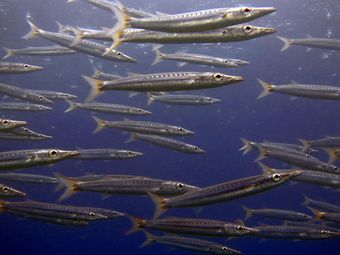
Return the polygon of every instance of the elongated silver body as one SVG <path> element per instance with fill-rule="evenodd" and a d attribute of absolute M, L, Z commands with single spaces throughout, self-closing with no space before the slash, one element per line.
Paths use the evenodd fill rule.
<path fill-rule="evenodd" d="M 236 255 L 240 255 L 241 253 L 240 251 L 227 247 L 211 241 L 205 241 L 207 240 L 186 237 L 166 235 L 162 236 L 154 236 L 146 232 L 145 232 L 147 236 L 147 240 L 141 245 L 143 246 L 148 245 L 152 243 L 158 243 L 170 246 L 171 247 L 179 248 L 211 254 L 221 254 Z"/>
<path fill-rule="evenodd" d="M 21 127 L 11 130 L 10 130 L 7 132 L 0 132 L 0 139 L 19 140 L 44 140 L 54 138 L 51 136 L 39 133 L 36 132 L 25 127 Z"/>
<path fill-rule="evenodd" d="M 267 95 L 271 92 L 285 94 L 293 96 L 303 97 L 317 99 L 340 100 L 340 87 L 324 85 L 301 84 L 297 83 L 290 84 L 286 85 L 274 85 L 264 81 L 257 79 L 263 88 L 263 92 L 258 96 L 258 100 L 259 99 Z"/>
<path fill-rule="evenodd" d="M 26 193 L 20 191 L 11 187 L 0 183 L 0 198 L 8 198 L 21 197 L 25 197 L 27 196 Z"/>
<path fill-rule="evenodd" d="M 6 119 L 0 118 L 0 133 L 3 132 L 7 132 L 14 129 L 28 125 L 28 122 L 19 120 Z"/>
<path fill-rule="evenodd" d="M 19 49 L 14 49 L 4 48 L 5 51 L 6 49 L 7 54 L 2 58 L 4 59 L 8 58 L 12 56 L 26 56 L 24 55 L 33 56 L 51 56 L 60 55 L 71 54 L 76 53 L 76 51 L 65 47 L 55 45 L 53 46 L 34 47 L 30 47 Z"/>
<path fill-rule="evenodd" d="M 317 229 L 309 227 L 301 226 L 297 226 L 283 225 L 277 226 L 270 225 L 266 226 L 262 226 L 256 227 L 258 231 L 255 235 L 260 237 L 269 238 L 289 239 L 298 240 L 326 239 L 330 238 L 339 237 L 340 233 L 328 230 Z"/>
<path fill-rule="evenodd" d="M 137 157 L 143 155 L 143 153 L 127 150 L 116 149 L 108 148 L 105 148 L 101 149 L 78 149 L 79 155 L 78 155 L 72 158 L 76 160 L 85 160 L 111 160 L 128 159 Z"/>
<path fill-rule="evenodd" d="M 4 62 L 0 62 L 0 74 L 20 74 L 24 73 L 31 72 L 39 71 L 43 69 L 43 67 L 39 66 L 30 65 L 25 63 Z"/>
<path fill-rule="evenodd" d="M 0 110 L 3 111 L 22 111 L 37 112 L 51 110 L 53 108 L 42 105 L 28 103 L 16 102 L 3 102 L 1 103 L 0 104 Z"/>
<path fill-rule="evenodd" d="M 311 216 L 304 213 L 289 210 L 281 209 L 273 209 L 269 208 L 259 209 L 253 209 L 245 207 L 244 208 L 245 212 L 246 210 L 247 218 L 254 215 L 261 216 L 269 218 L 275 218 L 287 220 L 300 221 L 309 221 L 313 219 Z M 295 177 L 298 178 L 298 176 Z"/>
<path fill-rule="evenodd" d="M 75 95 L 63 92 L 54 91 L 46 90 L 30 90 L 26 89 L 26 91 L 31 92 L 33 92 L 43 96 L 48 99 L 53 100 L 59 100 L 70 99 L 74 99 L 78 97 Z"/>
<path fill-rule="evenodd" d="M 70 151 L 55 149 L 33 149 L 31 150 L 22 150 L 14 151 L 0 152 L 0 170 L 13 170 L 22 168 L 26 168 L 35 166 L 55 163 L 61 160 L 75 156 L 80 153 L 76 151 Z"/>
<path fill-rule="evenodd" d="M 304 46 L 312 48 L 317 48 L 333 50 L 340 50 L 340 41 L 339 39 L 325 38 L 316 38 L 310 37 L 298 39 L 291 39 L 277 36 L 279 37 L 277 38 L 284 42 L 284 46 L 282 47 L 281 51 L 283 51 L 287 49 L 291 46 L 293 45 L 297 45 Z"/>
<path fill-rule="evenodd" d="M 37 93 L 36 92 L 35 94 L 33 90 L 27 90 L 16 86 L 3 83 L 0 83 L 0 94 L 2 94 L 16 98 L 26 101 L 27 101 L 35 103 L 53 103 L 52 101 Z"/>
<path fill-rule="evenodd" d="M 303 144 L 306 149 L 311 148 L 309 147 L 316 148 L 327 148 L 340 147 L 340 137 L 325 137 L 325 138 L 314 140 L 304 140 L 300 139 L 300 140 Z"/>
<path fill-rule="evenodd" d="M 295 178 L 295 181 L 308 183 L 315 184 L 327 187 L 331 187 L 339 189 L 340 187 L 340 175 L 338 174 L 334 174 L 325 172 L 315 171 L 303 170 L 303 173 Z"/>
<path fill-rule="evenodd" d="M 148 134 L 163 135 L 191 135 L 195 132 L 182 128 L 182 127 L 161 123 L 145 121 L 135 121 L 126 119 L 122 121 L 107 121 L 94 116 L 93 117 L 97 124 L 97 127 L 94 133 L 98 132 L 104 128 L 116 128 L 121 129 L 126 131 L 142 133 Z"/>
<path fill-rule="evenodd" d="M 330 212 L 335 212 L 340 213 L 340 206 L 335 204 L 324 201 L 311 199 L 310 197 L 305 196 L 304 195 L 305 199 L 304 205 L 306 205 L 314 207 L 320 208 L 323 210 Z"/>
<path fill-rule="evenodd" d="M 114 11 L 120 23 L 124 23 L 120 26 L 127 27 L 138 28 L 175 33 L 196 32 L 209 30 L 213 30 L 238 24 L 247 22 L 254 19 L 261 17 L 276 11 L 276 9 L 272 7 L 258 7 L 260 8 L 247 7 L 225 8 L 213 9 L 169 15 L 161 15 L 143 18 L 135 18 L 124 16 L 124 7 L 118 6 L 118 10 L 120 7 L 120 12 Z"/>
<path fill-rule="evenodd" d="M 83 109 L 84 109 L 96 112 L 101 112 L 113 114 L 130 115 L 147 115 L 151 114 L 151 112 L 143 109 L 126 105 L 117 104 L 103 103 L 94 102 L 84 103 L 72 102 L 74 101 L 67 100 L 70 106 L 65 112 L 68 112 L 78 108 Z"/>
<path fill-rule="evenodd" d="M 31 183 L 42 184 L 54 184 L 58 183 L 58 179 L 57 178 L 43 175 L 32 174 L 14 173 L 0 173 L 0 180 L 2 180 L 14 182 Z"/>
<path fill-rule="evenodd" d="M 148 105 L 155 101 L 163 103 L 181 105 L 209 105 L 220 101 L 221 100 L 215 98 L 204 96 L 197 95 L 179 94 L 166 94 L 156 95 L 149 93 L 148 96 Z"/>
<path fill-rule="evenodd" d="M 224 237 L 237 236 L 241 236 L 250 235 L 258 231 L 257 230 L 239 224 L 222 221 L 208 219 L 192 218 L 168 218 L 149 220 L 144 219 L 132 218 L 131 219 L 134 224 L 134 226 L 130 232 L 136 231 L 139 229 L 151 229 L 177 234 L 185 234 L 205 236 Z"/>
<path fill-rule="evenodd" d="M 237 26 L 230 27 L 223 29 L 196 33 L 192 32 L 184 33 L 170 33 L 154 31 L 142 30 L 123 30 L 120 34 L 116 36 L 114 43 L 112 47 L 117 47 L 123 43 L 129 42 L 132 43 L 158 43 L 162 44 L 187 43 L 214 43 L 231 42 L 247 40 L 271 34 L 277 31 L 273 28 L 259 27 L 248 25 L 235 25 Z"/>
<path fill-rule="evenodd" d="M 82 41 L 74 45 L 72 45 L 74 41 L 75 37 L 65 34 L 59 33 L 55 33 L 42 30 L 37 27 L 31 22 L 27 21 L 31 27 L 31 31 L 22 38 L 27 39 L 37 37 L 41 37 L 58 44 L 90 55 L 102 58 L 116 61 L 131 62 L 135 62 L 134 59 L 126 55 L 121 52 L 114 50 L 107 51 L 107 46 L 94 42 L 86 40 L 82 40 Z"/>
<path fill-rule="evenodd" d="M 186 143 L 182 141 L 173 139 L 171 138 L 153 135 L 141 134 L 137 133 L 133 133 L 131 136 L 131 140 L 138 139 L 145 141 L 158 146 L 181 152 L 195 154 L 201 154 L 206 152 L 202 149 L 194 145 Z"/>

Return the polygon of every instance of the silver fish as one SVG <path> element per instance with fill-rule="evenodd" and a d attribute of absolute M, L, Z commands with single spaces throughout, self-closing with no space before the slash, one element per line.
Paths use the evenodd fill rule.
<path fill-rule="evenodd" d="M 10 111 L 22 111 L 37 112 L 51 110 L 53 108 L 42 105 L 28 103 L 16 102 L 3 102 L 1 103 L 0 104 L 0 110 L 3 111 L 7 110 Z"/>
<path fill-rule="evenodd" d="M 10 119 L 6 119 L 0 118 L 0 132 L 6 132 L 16 128 L 21 127 L 28 125 L 28 122 L 24 121 L 14 120 Z"/>
<path fill-rule="evenodd" d="M 333 50 L 340 50 L 340 40 L 336 39 L 326 38 L 314 38 L 310 36 L 306 38 L 296 39 L 292 39 L 281 37 L 276 37 L 281 40 L 284 44 L 281 50 L 282 51 L 287 50 L 290 46 L 294 45 L 298 45 L 305 46 L 312 48 L 319 48 Z"/>
<path fill-rule="evenodd" d="M 122 76 L 114 74 L 109 73 L 105 73 L 93 66 L 94 74 L 92 76 L 93 78 L 97 78 L 105 80 L 111 80 L 119 78 L 123 77 Z"/>
<path fill-rule="evenodd" d="M 136 74 L 109 81 L 98 80 L 87 76 L 82 77 L 87 81 L 91 88 L 87 101 L 91 101 L 100 94 L 107 90 L 113 90 L 136 91 L 142 92 L 155 91 L 178 91 L 202 89 L 220 87 L 240 82 L 245 79 L 241 76 L 233 76 L 221 73 L 205 72 L 170 72 L 166 73 Z"/>
<path fill-rule="evenodd" d="M 143 109 L 125 105 L 118 104 L 100 103 L 96 102 L 82 103 L 74 102 L 70 100 L 66 100 L 70 107 L 64 112 L 68 112 L 77 109 L 77 108 L 84 109 L 97 112 L 101 112 L 114 114 L 131 115 L 147 115 L 151 114 L 151 112 Z"/>
<path fill-rule="evenodd" d="M 58 179 L 54 177 L 47 176 L 41 175 L 32 174 L 14 173 L 0 173 L 0 180 L 2 180 L 14 182 L 33 183 L 40 184 L 54 184 L 58 183 Z"/>
<path fill-rule="evenodd" d="M 258 83 L 259 82 L 263 88 L 262 93 L 256 98 L 259 99 L 268 95 L 272 92 L 291 95 L 292 96 L 304 97 L 309 98 L 319 99 L 340 100 L 340 87 L 324 85 L 302 84 L 297 83 L 292 81 L 292 84 L 284 85 L 274 85 L 264 81 L 258 79 Z"/>
<path fill-rule="evenodd" d="M 52 101 L 37 93 L 34 93 L 34 90 L 27 90 L 16 86 L 3 83 L 0 83 L 0 94 L 2 94 L 16 98 L 26 101 L 32 102 L 35 103 L 53 103 Z"/>
<path fill-rule="evenodd" d="M 127 42 L 134 43 L 156 43 L 167 44 L 190 43 L 213 43 L 232 42 L 248 40 L 259 37 L 272 34 L 276 32 L 275 28 L 261 27 L 249 25 L 237 25 L 230 27 L 226 28 L 217 30 L 201 32 L 175 33 L 169 33 L 156 31 L 152 31 L 140 29 L 129 29 L 121 31 L 121 33 L 117 34 L 112 45 L 110 49 L 116 48 L 122 44 Z"/>
<path fill-rule="evenodd" d="M 71 54 L 76 53 L 76 51 L 68 48 L 55 45 L 53 46 L 33 47 L 29 47 L 21 49 L 15 49 L 3 48 L 6 52 L 7 54 L 2 58 L 5 59 L 14 56 L 20 55 L 26 56 L 24 55 L 33 56 L 51 56 L 60 55 Z"/>
<path fill-rule="evenodd" d="M 2 184 L 0 184 L 0 198 L 6 198 L 21 197 L 25 197 L 27 196 L 26 193 L 20 191 L 6 185 Z"/>
<path fill-rule="evenodd" d="M 116 128 L 121 129 L 126 131 L 142 133 L 148 134 L 163 135 L 193 135 L 194 132 L 183 128 L 178 126 L 154 122 L 144 121 L 136 121 L 130 120 L 126 118 L 122 121 L 109 121 L 101 119 L 95 116 L 92 116 L 94 120 L 95 120 L 97 124 L 97 128 L 95 129 L 93 133 L 96 133 L 100 131 L 105 128 Z"/>
<path fill-rule="evenodd" d="M 26 91 L 38 94 L 43 96 L 48 99 L 53 100 L 59 100 L 70 99 L 74 99 L 78 97 L 75 95 L 63 92 L 52 91 L 46 90 L 30 90 L 26 89 Z"/>
<path fill-rule="evenodd" d="M 159 50 L 160 46 L 157 46 L 152 49 L 155 53 L 155 59 L 152 65 L 154 65 L 160 62 L 164 59 L 171 60 L 179 61 L 181 62 L 177 65 L 180 66 L 180 67 L 188 63 L 192 63 L 196 64 L 213 66 L 222 67 L 238 67 L 239 64 L 248 64 L 250 63 L 242 60 L 231 59 L 225 58 L 220 58 L 207 55 L 198 54 L 182 52 L 168 53 L 164 53 Z"/>
<path fill-rule="evenodd" d="M 60 33 L 56 33 L 45 31 L 41 29 L 34 25 L 31 21 L 27 21 L 31 27 L 31 31 L 24 36 L 23 37 L 24 39 L 28 39 L 37 37 L 41 37 L 63 46 L 94 56 L 116 61 L 131 62 L 136 62 L 134 59 L 122 53 L 122 52 L 110 49 L 108 50 L 106 46 L 98 43 L 86 40 L 82 40 L 80 43 L 74 44 L 74 38 L 76 37 Z"/>
<path fill-rule="evenodd" d="M 147 236 L 147 240 L 140 246 L 144 247 L 153 243 L 158 243 L 167 245 L 171 247 L 181 248 L 183 249 L 196 251 L 211 254 L 219 254 L 236 255 L 240 255 L 241 253 L 240 251 L 221 245 L 217 243 L 200 239 L 185 237 L 167 235 L 161 236 L 154 236 L 145 231 L 144 232 Z"/>
<path fill-rule="evenodd" d="M 31 72 L 39 71 L 43 69 L 43 67 L 39 66 L 30 65 L 25 63 L 21 63 L 5 62 L 0 62 L 0 74 L 20 74 L 24 73 Z"/>
<path fill-rule="evenodd" d="M 314 140 L 307 140 L 299 139 L 299 140 L 303 145 L 305 150 L 311 148 L 309 147 L 318 148 L 327 148 L 340 147 L 340 137 L 325 137 L 325 138 Z"/>
<path fill-rule="evenodd" d="M 277 209 L 272 209 L 268 208 L 262 209 L 253 209 L 243 206 L 243 208 L 246 212 L 246 219 L 254 215 L 261 216 L 269 218 L 275 218 L 287 220 L 300 221 L 309 221 L 313 219 L 313 217 L 304 213 L 289 210 Z"/>
<path fill-rule="evenodd" d="M 304 196 L 305 200 L 304 203 L 305 207 L 307 204 L 308 206 L 311 205 L 311 206 L 320 208 L 329 212 L 333 212 L 340 213 L 340 206 L 338 205 L 332 204 L 324 201 L 311 199 L 311 198 L 305 195 Z"/>
<path fill-rule="evenodd" d="M 70 151 L 55 149 L 33 149 L 31 150 L 22 150 L 14 151 L 0 152 L 0 170 L 14 170 L 16 169 L 32 167 L 40 165 L 48 165 L 62 160 L 68 158 L 75 156 L 80 153 L 76 151 Z"/>
<path fill-rule="evenodd" d="M 147 105 L 149 105 L 153 102 L 155 101 L 163 103 L 181 105 L 207 105 L 215 103 L 220 101 L 222 100 L 210 97 L 197 95 L 174 94 L 166 94 L 166 93 L 159 95 L 155 95 L 151 93 L 148 93 L 148 100 Z"/>
<path fill-rule="evenodd" d="M 118 3 L 117 7 L 113 9 L 117 19 L 116 29 L 118 32 L 128 27 L 159 31 L 175 33 L 197 32 L 209 30 L 213 30 L 230 26 L 247 22 L 263 16 L 267 15 L 276 11 L 276 9 L 272 7 L 261 7 L 257 8 L 251 7 L 244 7 L 226 8 L 212 9 L 169 15 L 160 15 L 143 18 L 137 18 L 129 17 L 127 13 L 123 11 L 125 7 L 122 4 Z"/>
<path fill-rule="evenodd" d="M 79 155 L 76 156 L 72 158 L 76 160 L 84 160 L 88 159 L 92 160 L 96 159 L 97 160 L 109 160 L 128 159 L 137 157 L 143 155 L 143 153 L 127 150 L 126 150 L 106 148 L 104 149 L 78 149 Z"/>
<path fill-rule="evenodd" d="M 190 144 L 177 140 L 171 138 L 153 135 L 142 134 L 136 133 L 132 133 L 130 138 L 129 138 L 128 142 L 131 141 L 138 139 L 148 142 L 155 145 L 174 150 L 181 152 L 195 154 L 201 154 L 206 152 L 202 149 L 194 145 Z"/>
<path fill-rule="evenodd" d="M 42 140 L 54 138 L 51 136 L 39 133 L 36 132 L 25 127 L 20 127 L 9 131 L 5 133 L 0 132 L 0 139 L 19 140 Z"/>

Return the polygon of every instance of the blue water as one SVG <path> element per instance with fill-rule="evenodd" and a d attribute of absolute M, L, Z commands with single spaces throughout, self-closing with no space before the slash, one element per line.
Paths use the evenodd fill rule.
<path fill-rule="evenodd" d="M 124 75 L 128 72 L 145 73 L 172 71 L 215 71 L 244 76 L 247 80 L 237 85 L 196 92 L 200 94 L 220 98 L 222 102 L 209 106 L 171 106 L 155 103 L 147 107 L 145 95 L 128 98 L 128 92 L 108 92 L 98 98 L 99 102 L 112 102 L 141 107 L 154 112 L 151 116 L 133 118 L 173 124 L 195 131 L 195 136 L 182 139 L 207 150 L 207 155 L 183 154 L 147 144 L 141 141 L 125 144 L 128 135 L 118 130 L 106 130 L 94 135 L 95 124 L 89 112 L 81 110 L 64 113 L 68 106 L 66 102 L 57 102 L 52 112 L 32 113 L 0 113 L 8 118 L 23 119 L 30 122 L 29 128 L 53 136 L 54 140 L 37 142 L 0 141 L 0 151 L 34 148 L 48 148 L 53 147 L 66 149 L 111 147 L 129 149 L 143 152 L 144 156 L 135 159 L 122 161 L 64 161 L 50 167 L 38 167 L 25 170 L 25 172 L 50 175 L 56 172 L 66 175 L 75 176 L 91 173 L 132 174 L 181 181 L 202 187 L 234 179 L 260 174 L 261 170 L 254 161 L 257 153 L 250 153 L 244 156 L 237 150 L 241 147 L 240 136 L 256 141 L 266 140 L 280 142 L 297 143 L 298 138 L 312 139 L 340 135 L 340 116 L 338 102 L 304 99 L 290 100 L 289 95 L 271 95 L 260 100 L 255 99 L 261 90 L 256 78 L 283 85 L 293 80 L 303 83 L 327 84 L 334 85 L 338 84 L 339 53 L 318 49 L 307 51 L 305 47 L 294 46 L 281 53 L 282 42 L 275 35 L 300 39 L 307 34 L 316 37 L 337 37 L 340 33 L 339 21 L 340 1 L 329 0 L 246 1 L 192 0 L 182 1 L 150 0 L 146 1 L 124 0 L 125 5 L 151 12 L 159 11 L 169 13 L 232 6 L 273 6 L 278 9 L 277 13 L 249 22 L 254 25 L 274 27 L 278 30 L 276 34 L 243 42 L 205 45 L 169 45 L 162 49 L 167 52 L 181 50 L 247 60 L 252 64 L 234 69 L 212 68 L 203 66 L 189 65 L 179 68 L 175 62 L 166 61 L 151 67 L 154 56 L 149 45 L 126 44 L 119 49 L 137 59 L 139 64 L 116 63 L 80 54 L 54 57 L 14 57 L 8 60 L 45 66 L 45 71 L 21 75 L 1 75 L 0 82 L 14 84 L 25 88 L 63 91 L 78 95 L 80 102 L 88 95 L 89 87 L 80 75 L 92 75 L 91 61 L 105 71 Z M 144 240 L 144 234 L 123 235 L 130 227 L 130 222 L 126 219 L 96 222 L 87 227 L 76 228 L 47 224 L 4 214 L 0 218 L 0 232 L 1 254 L 21 255 L 42 254 L 193 254 L 189 251 L 172 250 L 160 245 L 138 248 Z M 0 46 L 11 48 L 52 45 L 44 39 L 22 40 L 21 36 L 28 32 L 27 15 L 43 30 L 57 31 L 56 21 L 70 25 L 95 28 L 114 26 L 111 13 L 96 8 L 82 1 L 70 4 L 63 0 L 1 0 L 0 5 Z M 304 194 L 316 199 L 340 204 L 336 191 L 312 185 L 289 183 L 270 191 L 234 201 L 208 206 L 198 213 L 196 209 L 178 209 L 169 211 L 166 216 L 199 217 L 231 221 L 244 218 L 245 214 L 241 206 L 279 208 L 309 212 L 302 204 Z M 221 242 L 246 254 L 338 254 L 340 243 L 337 239 L 317 241 L 261 240 L 252 236 L 230 240 L 216 239 Z M 141 217 L 151 218 L 155 207 L 149 197 L 115 196 L 103 200 L 99 194 L 79 193 L 64 202 L 65 204 L 109 208 Z M 55 202 L 59 196 L 51 186 L 12 184 L 17 188 L 28 193 L 32 200 Z M 246 221 L 247 225 L 254 226 L 260 223 L 280 223 L 257 218 Z M 119 121 L 122 117 L 96 114 L 106 119 Z M 265 160 L 268 164 L 278 167 L 288 167 L 273 160 Z M 327 159 L 325 154 L 320 153 L 320 159 Z"/>

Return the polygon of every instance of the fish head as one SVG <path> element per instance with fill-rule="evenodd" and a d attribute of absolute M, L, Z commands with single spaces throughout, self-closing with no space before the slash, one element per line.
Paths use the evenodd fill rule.
<path fill-rule="evenodd" d="M 54 102 L 45 97 L 41 95 L 30 92 L 28 93 L 27 93 L 26 97 L 29 98 L 30 98 L 35 101 L 39 101 L 41 103 L 47 104 L 51 104 Z"/>
<path fill-rule="evenodd" d="M 152 114 L 151 112 L 140 108 L 136 108 L 134 109 L 129 109 L 129 112 L 134 114 L 143 115 L 147 115 Z"/>
<path fill-rule="evenodd" d="M 179 135 L 193 135 L 194 133 L 195 132 L 186 129 L 182 127 L 173 126 L 169 126 L 168 128 L 168 132 L 172 133 L 170 134 Z"/>
<path fill-rule="evenodd" d="M 191 153 L 197 153 L 201 154 L 206 152 L 206 151 L 202 149 L 197 146 L 188 144 L 187 144 L 185 145 L 184 145 L 186 149 L 186 151 L 190 152 Z"/>
<path fill-rule="evenodd" d="M 281 172 L 275 171 L 271 171 L 265 174 L 266 176 L 267 174 L 267 180 L 274 186 L 284 183 L 303 173 L 303 171 L 299 170 L 287 170 L 283 171 L 279 171 Z"/>
<path fill-rule="evenodd" d="M 43 149 L 36 152 L 34 154 L 36 161 L 45 162 L 55 162 L 68 158 L 76 156 L 80 154 L 78 151 L 70 151 L 57 149 L 51 148 L 53 149 Z"/>
<path fill-rule="evenodd" d="M 310 229 L 308 232 L 309 235 L 315 238 L 322 239 L 326 239 L 331 238 L 340 237 L 340 231 L 333 231 L 325 229 Z"/>
<path fill-rule="evenodd" d="M 110 219 L 118 217 L 122 217 L 126 215 L 125 214 L 114 210 L 104 209 L 98 208 L 94 208 L 93 210 L 96 214 L 103 215 L 107 218 Z"/>
<path fill-rule="evenodd" d="M 247 227 L 241 224 L 232 224 L 226 223 L 228 224 L 224 224 L 224 227 L 222 231 L 224 233 L 227 235 L 236 236 L 248 235 L 257 233 L 259 231 L 255 229 Z"/>
<path fill-rule="evenodd" d="M 41 110 L 52 110 L 52 108 L 47 106 L 41 105 L 37 105 L 38 109 Z"/>
<path fill-rule="evenodd" d="M 131 151 L 127 150 L 125 156 L 126 154 L 127 158 L 132 158 L 136 157 L 144 155 L 142 154 L 144 153 L 133 151 Z"/>
<path fill-rule="evenodd" d="M 133 58 L 125 54 L 120 51 L 118 51 L 113 49 L 106 52 L 108 53 L 105 53 L 105 57 L 106 56 L 112 57 L 119 61 L 126 62 L 133 62 L 133 63 L 137 62 L 136 59 Z"/>
<path fill-rule="evenodd" d="M 20 191 L 5 185 L 0 184 L 0 197 L 27 197 L 26 193 Z"/>
<path fill-rule="evenodd" d="M 246 24 L 241 26 L 240 27 L 242 36 L 246 38 L 253 38 L 268 35 L 276 32 L 275 28 L 263 27 L 254 26 Z"/>
<path fill-rule="evenodd" d="M 276 8 L 272 7 L 243 7 L 239 8 L 239 10 L 240 16 L 239 14 L 240 19 L 245 22 L 248 21 L 270 14 L 276 11 Z"/>
<path fill-rule="evenodd" d="M 213 254 L 225 254 L 232 255 L 241 254 L 241 252 L 233 249 L 226 246 L 218 245 L 213 245 L 213 244 L 208 247 L 210 253 Z"/>
<path fill-rule="evenodd" d="M 152 191 L 155 193 L 159 195 L 178 195 L 183 194 L 187 192 L 198 190 L 199 188 L 179 182 L 171 181 L 164 181 L 166 182 L 162 182 L 155 191 Z"/>
<path fill-rule="evenodd" d="M 95 212 L 95 209 L 94 211 L 90 211 L 87 213 L 88 219 L 89 220 L 101 220 L 108 219 L 108 216 L 105 215 L 101 213 Z"/>
<path fill-rule="evenodd" d="M 222 86 L 234 83 L 236 83 L 240 82 L 244 80 L 244 78 L 240 76 L 234 76 L 221 73 L 204 73 L 203 75 L 202 73 L 201 79 L 202 83 L 205 83 L 210 84 L 215 87 L 218 86 Z"/>
<path fill-rule="evenodd" d="M 218 102 L 222 101 L 221 100 L 216 98 L 209 97 L 205 97 L 198 100 L 203 103 L 212 104 Z"/>
<path fill-rule="evenodd" d="M 26 64 L 21 64 L 21 68 L 27 72 L 31 72 L 36 71 L 43 70 L 43 67 L 42 66 L 38 66 Z"/>
<path fill-rule="evenodd" d="M 7 119 L 1 119 L 0 126 L 0 130 L 3 129 L 13 129 L 18 127 L 22 127 L 23 126 L 28 125 L 28 122 L 24 121 L 13 120 Z"/>
<path fill-rule="evenodd" d="M 56 95 L 57 98 L 62 99 L 74 99 L 78 97 L 75 95 L 70 94 L 62 92 L 57 92 Z"/>

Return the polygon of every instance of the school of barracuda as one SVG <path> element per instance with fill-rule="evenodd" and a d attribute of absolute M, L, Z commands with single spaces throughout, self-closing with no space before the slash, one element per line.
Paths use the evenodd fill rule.
<path fill-rule="evenodd" d="M 245 154 L 253 150 L 260 151 L 256 161 L 263 170 L 262 174 L 215 184 L 207 187 L 198 187 L 175 180 L 156 179 L 148 176 L 91 174 L 75 177 L 63 176 L 57 173 L 51 176 L 12 172 L 41 165 L 49 166 L 63 160 L 118 160 L 142 157 L 144 153 L 125 149 L 109 148 L 70 149 L 56 148 L 25 149 L 0 152 L 0 212 L 38 221 L 69 226 L 87 226 L 94 221 L 128 216 L 133 225 L 129 233 L 144 230 L 147 238 L 143 245 L 154 243 L 213 254 L 242 254 L 238 249 L 196 237 L 233 237 L 256 236 L 260 238 L 272 238 L 298 240 L 325 239 L 340 237 L 340 206 L 306 197 L 304 203 L 312 213 L 307 214 L 282 208 L 244 208 L 247 218 L 255 216 L 285 220 L 285 224 L 277 225 L 245 226 L 242 221 L 226 222 L 212 219 L 168 217 L 160 219 L 160 215 L 172 208 L 201 207 L 216 203 L 221 203 L 267 191 L 291 181 L 309 183 L 332 188 L 340 189 L 340 168 L 335 164 L 340 157 L 340 137 L 327 137 L 309 141 L 301 140 L 301 144 L 252 141 L 241 138 L 244 145 L 240 150 Z M 4 48 L 7 52 L 0 64 L 0 74 L 22 74 L 28 72 L 42 72 L 44 67 L 21 63 L 8 62 L 12 56 L 50 56 L 83 53 L 100 58 L 137 65 L 140 61 L 116 49 L 126 43 L 152 43 L 155 59 L 151 66 L 163 61 L 178 61 L 179 68 L 187 63 L 234 68 L 252 64 L 246 60 L 224 58 L 186 52 L 167 52 L 160 49 L 164 44 L 183 43 L 223 43 L 254 39 L 275 33 L 275 28 L 254 26 L 246 23 L 278 11 L 273 7 L 245 7 L 223 8 L 173 14 L 151 13 L 126 7 L 122 3 L 103 0 L 83 0 L 97 7 L 114 13 L 117 22 L 114 28 L 92 29 L 59 24 L 59 32 L 45 31 L 31 20 L 27 20 L 30 30 L 23 38 L 28 39 L 39 38 L 56 44 L 52 46 L 15 49 Z M 0 94 L 17 100 L 0 102 L 0 139 L 41 141 L 54 138 L 29 129 L 28 121 L 5 118 L 6 113 L 15 111 L 38 112 L 51 110 L 55 100 L 66 100 L 70 107 L 64 111 L 89 110 L 97 126 L 93 133 L 109 128 L 132 133 L 128 141 L 138 140 L 178 152 L 201 155 L 209 152 L 208 148 L 202 148 L 174 138 L 178 136 L 194 136 L 196 132 L 173 124 L 127 119 L 113 121 L 96 116 L 96 112 L 133 117 L 153 114 L 149 110 L 131 106 L 92 101 L 102 93 L 112 93 L 116 90 L 144 93 L 148 98 L 147 105 L 156 102 L 166 104 L 191 105 L 213 105 L 222 99 L 192 94 L 171 94 L 172 91 L 189 91 L 241 84 L 245 77 L 216 72 L 170 72 L 124 75 L 105 73 L 94 67 L 95 72 L 92 76 L 80 74 L 90 86 L 91 90 L 85 102 L 77 102 L 77 95 L 55 91 L 22 89 L 20 84 L 0 84 Z M 144 219 L 133 216 L 133 212 L 119 212 L 111 209 L 71 206 L 58 203 L 79 192 L 94 192 L 106 195 L 135 195 L 148 196 L 155 202 L 155 213 L 153 219 Z M 340 99 L 340 90 L 337 86 L 291 83 L 284 85 L 276 85 L 257 79 L 264 91 L 257 98 L 261 98 L 271 93 L 279 93 L 299 97 L 333 100 Z M 28 185 L 41 184 L 56 185 L 58 190 L 64 190 L 56 204 L 35 201 L 26 193 L 15 188 L 15 182 L 22 182 Z M 282 51 L 294 45 L 340 50 L 340 40 L 321 38 L 290 39 L 278 37 L 284 44 Z M 268 157 L 290 164 L 290 169 L 276 169 L 259 162 Z M 329 161 L 325 162 L 316 157 L 321 148 L 329 153 Z M 112 41 L 111 47 L 92 40 Z M 153 230 L 172 234 L 154 235 L 148 232 Z M 14 202 L 8 198 L 22 199 Z"/>

